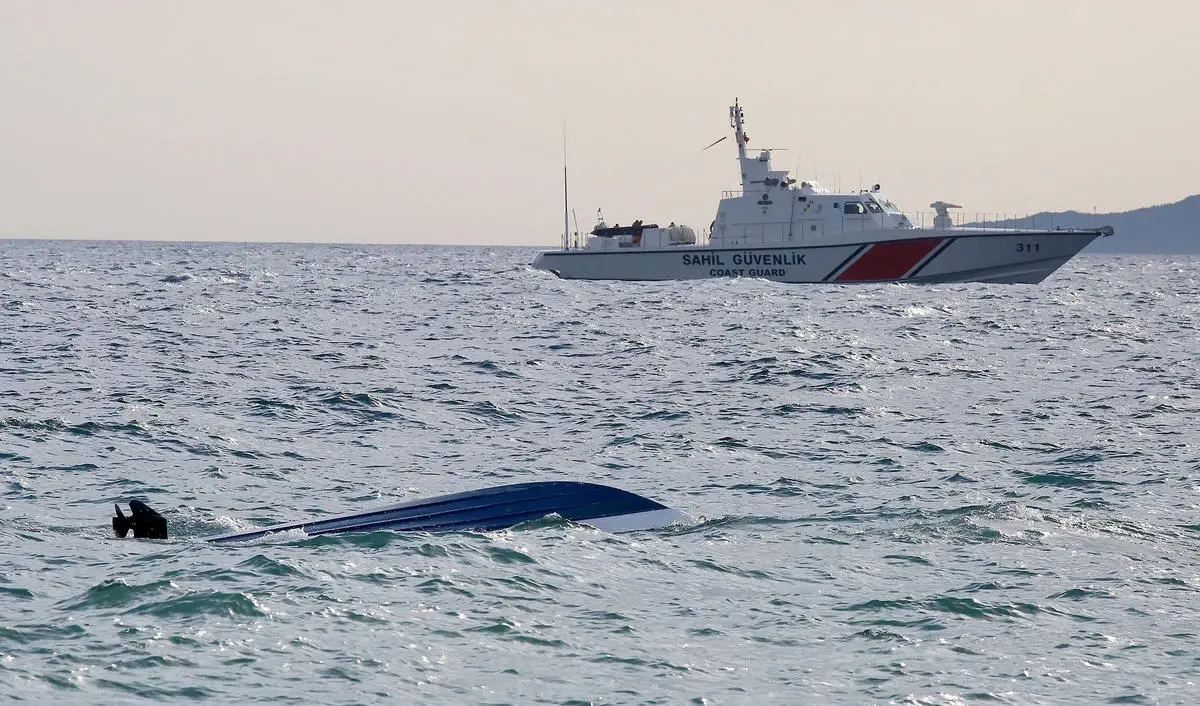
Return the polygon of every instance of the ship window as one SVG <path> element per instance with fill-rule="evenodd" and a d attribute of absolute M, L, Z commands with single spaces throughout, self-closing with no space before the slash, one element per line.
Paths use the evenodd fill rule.
<path fill-rule="evenodd" d="M 881 213 L 883 210 L 878 204 L 873 201 L 868 201 L 866 204 L 867 209 L 872 213 Z"/>
<path fill-rule="evenodd" d="M 834 202 L 832 207 L 836 209 L 839 208 L 839 204 L 838 202 Z"/>
<path fill-rule="evenodd" d="M 855 201 L 845 202 L 844 207 L 844 213 L 848 215 L 856 215 L 865 214 L 866 211 L 862 203 Z"/>
<path fill-rule="evenodd" d="M 817 226 L 815 225 L 811 225 L 810 228 L 811 231 L 814 232 L 817 230 Z"/>

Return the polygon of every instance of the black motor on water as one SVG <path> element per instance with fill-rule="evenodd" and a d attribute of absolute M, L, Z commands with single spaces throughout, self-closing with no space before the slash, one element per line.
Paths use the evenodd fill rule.
<path fill-rule="evenodd" d="M 129 504 L 131 516 L 127 516 L 123 514 L 119 505 L 115 505 L 116 516 L 111 519 L 114 531 L 118 537 L 122 538 L 126 537 L 131 529 L 135 538 L 158 539 L 164 539 L 168 538 L 167 525 L 165 518 L 145 504 L 137 500 L 131 500 Z"/>

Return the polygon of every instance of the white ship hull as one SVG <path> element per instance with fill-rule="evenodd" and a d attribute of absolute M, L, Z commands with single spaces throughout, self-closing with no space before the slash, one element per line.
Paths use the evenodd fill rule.
<path fill-rule="evenodd" d="M 658 249 L 590 250 L 586 249 L 546 251 L 537 256 L 532 266 L 566 279 L 645 281 L 750 277 L 790 283 L 949 282 L 1039 283 L 1098 237 L 1109 234 L 1111 230 L 1027 230 L 913 229 L 894 233 L 896 237 L 858 242 L 796 246 L 744 246 L 682 245 Z"/>

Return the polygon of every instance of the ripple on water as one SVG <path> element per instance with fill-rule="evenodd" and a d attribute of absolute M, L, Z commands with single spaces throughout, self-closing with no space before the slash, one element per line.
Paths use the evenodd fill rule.
<path fill-rule="evenodd" d="M 1189 419 L 1199 408 L 1194 339 L 1200 309 L 1193 269 L 1184 260 L 1080 256 L 1039 286 L 954 285 L 785 287 L 757 280 L 639 283 L 565 281 L 528 269 L 528 249 L 10 241 L 0 272 L 0 474 L 5 484 L 0 592 L 11 619 L 0 625 L 1 696 L 38 702 L 133 703 L 191 699 L 222 702 L 629 703 L 1190 703 L 1194 665 L 1195 484 L 1200 438 Z M 280 536 L 238 547 L 207 546 L 201 536 L 376 502 L 535 479 L 597 480 L 644 493 L 702 518 L 671 530 L 614 537 L 551 518 L 493 534 Z M 163 543 L 109 540 L 106 525 L 112 502 L 145 497 L 168 516 L 176 539 Z"/>

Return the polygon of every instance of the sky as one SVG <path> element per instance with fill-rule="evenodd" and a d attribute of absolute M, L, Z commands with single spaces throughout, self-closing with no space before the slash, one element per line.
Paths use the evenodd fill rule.
<path fill-rule="evenodd" d="M 935 199 L 962 204 L 966 213 L 1026 214 L 1046 210 L 1119 211 L 1175 201 L 1200 191 L 1199 1 L 1193 0 L 765 0 L 749 3 L 702 0 L 458 0 L 444 3 L 372 0 L 0 0 L 0 237 L 513 245 L 558 245 L 562 234 L 564 125 L 572 211 L 585 232 L 601 207 L 609 223 L 674 221 L 704 228 L 713 219 L 721 191 L 740 186 L 733 139 L 702 149 L 728 133 L 728 107 L 737 97 L 745 111 L 751 147 L 773 147 L 775 166 L 844 190 L 879 184 L 906 211 L 926 210 Z"/>

